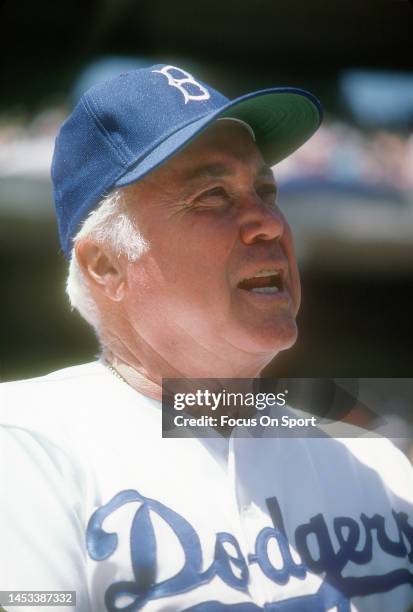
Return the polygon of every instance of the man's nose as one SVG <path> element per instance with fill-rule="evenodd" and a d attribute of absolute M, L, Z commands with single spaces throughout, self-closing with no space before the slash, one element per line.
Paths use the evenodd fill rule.
<path fill-rule="evenodd" d="M 279 240 L 283 235 L 286 229 L 287 222 L 278 207 L 269 205 L 263 202 L 258 198 L 254 198 L 242 212 L 240 228 L 240 237 L 242 242 L 247 245 L 253 244 L 260 241 L 273 240 Z"/>

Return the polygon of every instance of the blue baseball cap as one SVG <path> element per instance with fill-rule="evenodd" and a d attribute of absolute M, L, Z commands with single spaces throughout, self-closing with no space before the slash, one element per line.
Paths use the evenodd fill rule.
<path fill-rule="evenodd" d="M 138 180 L 168 160 L 217 119 L 226 117 L 240 120 L 252 128 L 257 145 L 268 164 L 273 165 L 288 156 L 312 136 L 321 123 L 322 107 L 316 97 L 305 90 L 287 87 L 261 90 L 230 100 L 183 69 L 169 65 L 162 64 L 130 71 L 90 88 L 81 98 L 71 114 L 63 124 L 56 139 L 51 172 L 61 246 L 66 258 L 70 258 L 73 239 L 82 223 L 102 198 L 115 188 L 126 186 Z"/>

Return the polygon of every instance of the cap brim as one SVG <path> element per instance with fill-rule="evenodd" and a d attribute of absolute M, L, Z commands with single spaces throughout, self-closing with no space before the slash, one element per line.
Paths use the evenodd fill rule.
<path fill-rule="evenodd" d="M 318 128 L 322 119 L 322 107 L 317 98 L 307 91 L 294 88 L 274 88 L 251 93 L 231 101 L 226 105 L 210 113 L 170 135 L 124 173 L 114 184 L 118 187 L 125 186 L 138 180 L 165 162 L 188 144 L 199 134 L 218 118 L 229 117 L 239 119 L 250 125 L 255 134 L 256 143 L 267 163 L 273 165 L 285 158 L 296 150 L 310 138 Z"/>

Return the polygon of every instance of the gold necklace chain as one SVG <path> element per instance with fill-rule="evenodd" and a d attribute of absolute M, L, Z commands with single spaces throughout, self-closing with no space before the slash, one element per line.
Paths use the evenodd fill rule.
<path fill-rule="evenodd" d="M 122 377 L 118 371 L 110 364 L 109 363 L 105 363 L 106 366 L 109 371 L 117 378 L 123 382 L 123 383 L 128 384 L 124 377 Z"/>

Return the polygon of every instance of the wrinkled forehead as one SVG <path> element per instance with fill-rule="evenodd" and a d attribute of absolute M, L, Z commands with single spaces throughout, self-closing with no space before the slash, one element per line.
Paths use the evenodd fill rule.
<path fill-rule="evenodd" d="M 254 134 L 251 128 L 244 122 L 232 119 L 223 119 L 215 122 L 182 150 L 170 159 L 159 169 L 159 173 L 179 175 L 182 179 L 189 180 L 200 178 L 204 175 L 217 176 L 225 173 L 225 167 L 228 171 L 237 164 L 248 165 L 253 170 L 260 169 L 265 166 L 268 171 L 260 151 L 255 142 Z"/>
<path fill-rule="evenodd" d="M 231 122 L 241 126 L 245 128 L 250 135 L 251 137 L 255 143 L 256 139 L 254 131 L 250 125 L 241 119 L 229 117 L 225 117 L 223 118 L 218 118 L 216 123 L 221 122 Z"/>
<path fill-rule="evenodd" d="M 215 147 L 225 149 L 232 152 L 238 149 L 241 155 L 244 149 L 253 150 L 259 150 L 255 143 L 255 134 L 251 127 L 243 121 L 233 118 L 219 118 L 200 134 L 181 151 L 181 153 L 198 151 L 204 148 L 211 149 Z M 177 156 L 181 155 L 178 152 Z"/>

